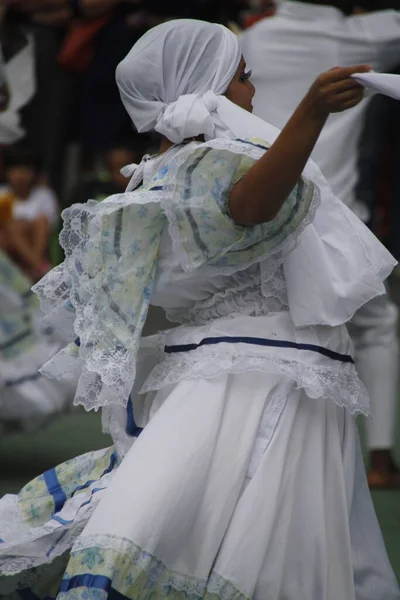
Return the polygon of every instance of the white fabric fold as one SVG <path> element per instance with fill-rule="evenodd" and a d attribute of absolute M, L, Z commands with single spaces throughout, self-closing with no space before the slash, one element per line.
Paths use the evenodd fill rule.
<path fill-rule="evenodd" d="M 295 250 L 286 255 L 283 262 L 288 291 L 290 311 L 295 324 L 299 327 L 320 324 L 334 326 L 348 322 L 357 310 L 372 298 L 385 294 L 386 290 L 383 284 L 397 263 L 395 259 L 367 228 L 334 194 L 329 184 L 315 163 L 309 159 L 302 175 L 311 180 L 320 190 L 321 206 L 316 212 L 314 223 L 307 228 L 300 237 Z M 220 122 L 229 130 L 233 130 L 237 137 L 258 137 L 272 144 L 281 133 L 278 129 L 234 105 L 224 97 L 219 97 L 217 113 Z"/>
<path fill-rule="evenodd" d="M 368 90 L 385 95 L 397 100 L 400 100 L 400 75 L 396 74 L 370 72 L 366 73 L 356 74 L 352 76 L 355 80 Z"/>
<path fill-rule="evenodd" d="M 175 102 L 166 106 L 158 117 L 155 130 L 175 143 L 180 143 L 182 140 L 196 137 L 202 133 L 206 139 L 212 139 L 215 135 L 215 124 L 211 113 L 216 113 L 218 106 L 218 98 L 213 92 L 209 91 L 202 95 L 191 94 L 182 96 Z"/>

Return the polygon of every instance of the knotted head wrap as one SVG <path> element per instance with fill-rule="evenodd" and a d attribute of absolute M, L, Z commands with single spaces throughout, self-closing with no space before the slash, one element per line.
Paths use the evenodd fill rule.
<path fill-rule="evenodd" d="M 134 46 L 117 68 L 116 77 L 123 103 L 134 124 L 139 132 L 155 130 L 175 143 L 203 134 L 207 140 L 216 137 L 218 97 L 225 93 L 240 63 L 241 53 L 238 38 L 228 29 L 220 25 L 196 20 L 183 19 L 168 22 L 154 28 L 145 34 Z"/>

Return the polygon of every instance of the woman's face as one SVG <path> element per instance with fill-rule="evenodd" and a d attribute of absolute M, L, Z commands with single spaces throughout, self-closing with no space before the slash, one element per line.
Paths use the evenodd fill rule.
<path fill-rule="evenodd" d="M 226 96 L 231 102 L 250 112 L 253 112 L 252 100 L 255 93 L 255 86 L 250 82 L 251 71 L 246 72 L 246 64 L 242 56 L 238 69 L 227 89 Z"/>

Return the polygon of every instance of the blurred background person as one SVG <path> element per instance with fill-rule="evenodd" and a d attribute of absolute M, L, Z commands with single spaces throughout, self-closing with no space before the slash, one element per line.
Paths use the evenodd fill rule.
<path fill-rule="evenodd" d="M 51 267 L 49 259 L 49 243 L 51 231 L 58 222 L 59 214 L 58 202 L 52 190 L 46 186 L 40 183 L 41 165 L 37 157 L 22 146 L 17 146 L 7 151 L 4 160 L 4 171 L 6 184 L 0 187 L 0 204 L 7 201 L 10 205 L 10 217 L 3 224 L 1 228 L 2 234 L 0 244 L 2 248 L 26 273 L 32 281 L 38 281 Z"/>
<path fill-rule="evenodd" d="M 10 96 L 9 95 L 9 91 L 6 77 L 6 73 L 4 59 L 0 45 L 0 113 L 4 112 L 8 105 Z"/>
<path fill-rule="evenodd" d="M 68 204 L 83 203 L 90 199 L 92 199 L 100 201 L 113 194 L 124 192 L 126 188 L 128 180 L 121 172 L 124 167 L 133 163 L 139 163 L 142 157 L 145 153 L 145 149 L 135 145 L 134 140 L 129 142 L 124 141 L 120 142 L 108 149 L 105 153 L 101 161 L 93 171 L 83 174 L 79 182 L 70 193 Z"/>
<path fill-rule="evenodd" d="M 21 124 L 20 111 L 34 95 L 36 89 L 34 67 L 33 39 L 6 20 L 7 12 L 7 6 L 4 2 L 0 7 L 0 147 L 14 143 L 25 135 Z"/>
<path fill-rule="evenodd" d="M 115 66 L 127 53 L 134 43 L 148 28 L 169 18 L 188 17 L 223 22 L 234 20 L 247 3 L 239 0 L 224 0 L 216 3 L 211 0 L 174 0 L 167 3 L 160 0 L 13 0 L 7 19 L 29 34 L 34 40 L 37 88 L 36 95 L 22 113 L 22 120 L 27 132 L 27 142 L 41 157 L 52 186 L 64 204 L 65 194 L 76 181 L 75 172 L 82 161 L 84 168 L 91 168 L 91 159 L 95 160 L 132 128 L 121 105 L 115 82 Z"/>
<path fill-rule="evenodd" d="M 277 2 L 280 0 L 254 0 L 250 2 L 249 8 L 251 8 L 243 14 L 241 21 L 241 25 L 245 28 L 251 27 L 253 25 L 257 22 L 263 19 L 274 15 L 276 11 L 277 7 Z"/>
<path fill-rule="evenodd" d="M 43 315 L 38 300 L 31 290 L 31 286 L 50 268 L 49 253 L 49 241 L 51 231 L 58 221 L 59 212 L 56 197 L 50 189 L 40 184 L 41 168 L 39 159 L 23 145 L 17 145 L 6 149 L 4 160 L 5 184 L 0 187 L 0 431 L 2 435 L 20 432 L 31 432 L 47 424 L 53 418 L 71 409 L 77 381 L 72 377 L 62 382 L 48 379 L 40 374 L 39 369 L 60 350 L 64 342 L 63 335 L 42 323 Z"/>
<path fill-rule="evenodd" d="M 358 200 L 367 206 L 370 217 L 368 224 L 375 234 L 379 236 L 397 260 L 400 260 L 400 210 L 399 206 L 400 188 L 400 104 L 393 99 L 385 96 L 377 95 L 372 98 L 367 110 L 364 126 L 360 140 L 358 163 L 358 173 L 359 177 L 356 189 L 356 196 Z M 392 279 L 392 293 L 398 294 L 397 286 L 399 271 L 398 267 L 393 274 L 398 276 Z M 400 75 L 400 68 L 396 68 L 396 73 Z"/>
<path fill-rule="evenodd" d="M 39 324 L 38 313 L 42 317 L 37 299 L 31 290 L 31 282 L 20 269 L 4 252 L 0 249 L 0 435 L 21 432 L 30 432 L 47 424 L 53 418 L 71 409 L 77 381 L 71 376 L 63 381 L 51 380 L 41 375 L 39 370 L 64 344 L 60 339 L 56 339 Z"/>
<path fill-rule="evenodd" d="M 281 0 L 275 15 L 258 22 L 242 35 L 243 50 L 248 65 L 253 71 L 253 81 L 257 90 L 254 101 L 254 113 L 278 127 L 283 127 L 297 104 L 318 74 L 336 66 L 348 66 L 352 64 L 367 64 L 377 71 L 386 71 L 396 65 L 400 57 L 400 13 L 394 10 L 385 10 L 350 16 L 355 12 L 364 12 L 377 7 L 367 2 L 354 2 L 350 0 L 313 0 L 293 1 Z M 372 301 L 355 315 L 349 328 L 356 347 L 356 360 L 359 373 L 369 392 L 374 418 L 367 421 L 367 438 L 370 455 L 369 483 L 371 487 L 383 488 L 400 485 L 400 477 L 391 452 L 394 442 L 395 411 L 397 394 L 399 356 L 397 334 L 398 311 L 394 303 L 385 296 Z M 369 218 L 368 210 L 356 198 L 358 144 L 369 100 L 367 96 L 359 106 L 342 115 L 331 115 L 312 155 L 340 199 L 347 204 L 366 222 Z M 379 8 L 400 8 L 399 0 L 387 1 L 379 2 Z"/>

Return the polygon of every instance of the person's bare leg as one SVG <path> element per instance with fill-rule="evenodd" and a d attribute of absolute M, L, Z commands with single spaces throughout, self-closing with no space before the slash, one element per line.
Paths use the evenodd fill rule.
<path fill-rule="evenodd" d="M 26 273 L 30 278 L 40 268 L 40 257 L 35 254 L 32 243 L 32 226 L 30 221 L 12 221 L 7 227 L 6 231 L 8 252 L 15 261 Z"/>

